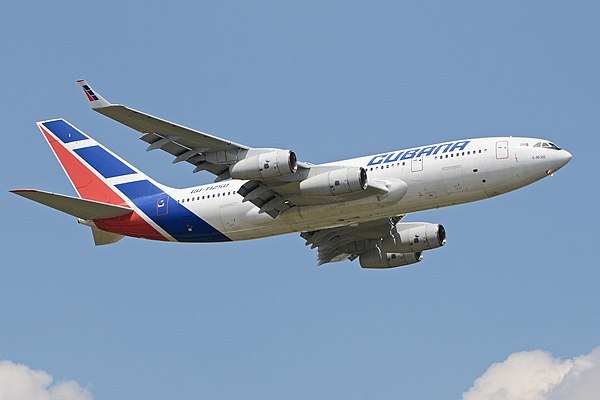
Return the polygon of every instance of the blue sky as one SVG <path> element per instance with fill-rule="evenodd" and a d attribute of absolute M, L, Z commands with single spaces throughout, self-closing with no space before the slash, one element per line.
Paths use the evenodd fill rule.
<path fill-rule="evenodd" d="M 4 210 L 0 283 L 0 358 L 48 372 L 57 380 L 75 380 L 97 399 L 232 398 L 459 398 L 488 367 L 515 352 L 540 349 L 563 359 L 588 353 L 600 343 L 600 269 L 595 251 L 600 193 L 597 174 L 600 91 L 599 10 L 598 2 L 319 2 L 220 2 L 118 3 L 44 2 L 1 6 L 3 143 L 1 204 Z M 522 190 L 486 201 L 412 215 L 407 219 L 443 223 L 448 231 L 448 246 L 428 253 L 418 267 L 366 272 L 350 261 L 316 268 L 316 256 L 297 235 L 228 244 L 175 244 L 126 239 L 113 246 L 94 248 L 90 231 L 71 218 L 7 193 L 10 188 L 31 187 L 69 194 L 75 193 L 35 126 L 35 121 L 63 116 L 158 181 L 177 187 L 209 182 L 210 175 L 192 174 L 189 165 L 172 165 L 169 155 L 147 152 L 137 133 L 90 110 L 75 80 L 86 79 L 107 99 L 251 146 L 292 148 L 303 161 L 322 162 L 467 137 L 506 135 L 541 136 L 552 140 L 575 155 L 572 162 L 557 174 Z"/>

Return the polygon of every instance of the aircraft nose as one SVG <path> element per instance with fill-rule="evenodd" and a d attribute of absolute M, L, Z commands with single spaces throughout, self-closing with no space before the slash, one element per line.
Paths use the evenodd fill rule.
<path fill-rule="evenodd" d="M 546 172 L 550 174 L 551 174 L 558 170 L 567 164 L 572 158 L 572 154 L 567 151 L 563 149 L 562 149 L 557 152 L 553 158 L 552 163 L 553 167 Z"/>
<path fill-rule="evenodd" d="M 561 154 L 560 159 L 561 167 L 565 165 L 569 162 L 570 162 L 572 158 L 572 154 L 569 152 L 563 149 L 562 151 L 561 149 Z"/>

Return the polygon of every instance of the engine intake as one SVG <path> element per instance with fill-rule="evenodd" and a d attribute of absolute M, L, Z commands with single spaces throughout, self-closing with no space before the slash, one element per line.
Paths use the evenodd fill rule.
<path fill-rule="evenodd" d="M 230 167 L 230 174 L 233 179 L 266 179 L 284 176 L 294 174 L 297 170 L 297 158 L 295 153 L 290 150 L 275 150 L 247 158 L 237 162 Z"/>
<path fill-rule="evenodd" d="M 383 238 L 381 245 L 382 249 L 387 252 L 397 252 L 401 253 L 414 252 L 419 252 L 440 247 L 446 243 L 446 232 L 444 227 L 440 224 L 422 223 L 397 223 L 395 228 L 389 236 Z"/>
<path fill-rule="evenodd" d="M 363 191 L 367 188 L 367 174 L 365 169 L 361 167 L 351 167 L 333 170 L 323 173 L 304 180 L 299 185 L 301 193 L 308 196 L 335 196 Z"/>

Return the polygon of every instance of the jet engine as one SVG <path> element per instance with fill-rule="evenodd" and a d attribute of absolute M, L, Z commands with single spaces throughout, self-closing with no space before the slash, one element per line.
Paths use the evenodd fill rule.
<path fill-rule="evenodd" d="M 381 242 L 381 247 L 384 252 L 396 252 L 400 253 L 419 252 L 440 247 L 446 243 L 446 234 L 445 229 L 441 224 L 421 223 L 398 223 L 392 231 L 390 235 L 383 238 Z"/>
<path fill-rule="evenodd" d="M 390 253 L 384 252 L 381 248 L 376 246 L 376 247 L 360 255 L 359 260 L 362 268 L 367 268 L 380 269 L 400 267 L 420 262 L 423 257 L 421 252 L 407 253 Z"/>
<path fill-rule="evenodd" d="M 290 150 L 276 150 L 267 152 L 243 159 L 234 164 L 230 168 L 230 174 L 233 179 L 268 179 L 293 174 L 297 171 L 297 158 L 295 153 Z"/>
<path fill-rule="evenodd" d="M 367 188 L 367 174 L 365 169 L 361 167 L 350 167 L 348 168 L 342 168 L 322 173 L 302 181 L 299 186 L 301 194 L 309 196 L 335 196 L 363 191 Z"/>

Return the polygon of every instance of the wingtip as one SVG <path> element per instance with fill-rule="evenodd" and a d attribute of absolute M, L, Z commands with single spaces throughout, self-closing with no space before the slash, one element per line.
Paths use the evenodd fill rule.
<path fill-rule="evenodd" d="M 92 109 L 96 109 L 106 107 L 112 105 L 100 95 L 92 89 L 90 85 L 83 79 L 79 79 L 81 80 L 77 80 L 77 84 L 81 87 L 88 101 L 92 108 Z"/>
<path fill-rule="evenodd" d="M 28 193 L 37 192 L 39 191 L 35 189 L 13 189 L 9 190 L 9 192 L 14 194 L 21 195 L 24 193 Z"/>

